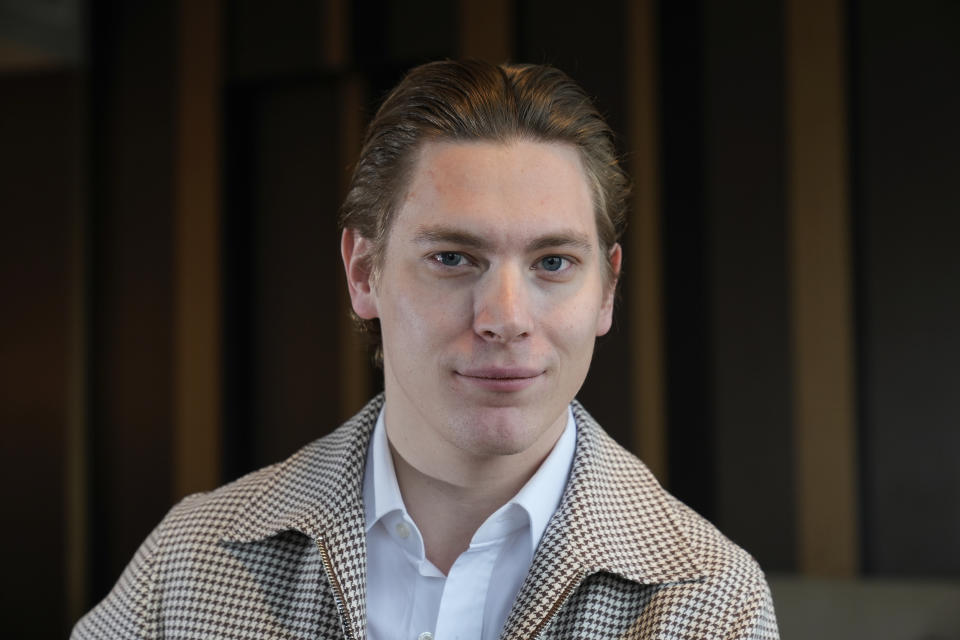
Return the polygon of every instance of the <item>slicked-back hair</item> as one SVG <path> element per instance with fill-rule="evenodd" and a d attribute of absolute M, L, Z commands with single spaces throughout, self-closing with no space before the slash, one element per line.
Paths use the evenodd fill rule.
<path fill-rule="evenodd" d="M 369 268 L 377 275 L 382 265 L 391 226 L 408 186 L 422 145 L 429 141 L 463 142 L 486 141 L 506 144 L 519 140 L 568 144 L 577 149 L 592 196 L 599 242 L 605 256 L 623 233 L 629 181 L 618 160 L 611 130 L 583 89 L 561 70 L 547 65 L 499 65 L 474 60 L 433 62 L 413 68 L 385 99 L 369 125 L 340 216 L 340 228 L 351 228 L 374 244 Z M 357 320 L 370 335 L 376 348 L 375 361 L 382 364 L 382 347 L 378 320 Z M 607 262 L 607 278 L 613 279 L 612 266 Z"/>

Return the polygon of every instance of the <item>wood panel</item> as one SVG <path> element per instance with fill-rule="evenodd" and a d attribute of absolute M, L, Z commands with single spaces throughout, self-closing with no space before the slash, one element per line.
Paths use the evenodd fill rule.
<path fill-rule="evenodd" d="M 86 488 L 83 457 L 84 424 L 83 403 L 84 375 L 78 359 L 83 329 L 82 294 L 83 272 L 77 227 L 82 219 L 81 170 L 82 83 L 76 72 L 62 71 L 0 75 L 0 207 L 4 230 L 0 234 L 0 299 L 4 300 L 0 320 L 0 499 L 4 506 L 3 549 L 0 553 L 5 575 L 0 584 L 3 635 L 9 637 L 63 637 L 83 595 Z"/>
<path fill-rule="evenodd" d="M 792 338 L 798 534 L 798 570 L 807 575 L 842 577 L 855 576 L 858 566 L 857 482 L 851 302 L 851 269 L 848 204 L 848 176 L 842 3 L 837 0 L 791 0 L 786 3 L 786 21 L 789 193 L 788 200 L 791 244 Z"/>
<path fill-rule="evenodd" d="M 90 244 L 90 430 L 90 597 L 94 602 L 105 596 L 143 540 L 171 506 L 173 488 L 174 306 L 176 142 L 176 38 L 177 10 L 174 5 L 103 2 L 91 7 L 90 124 L 90 208 L 88 217 Z"/>
<path fill-rule="evenodd" d="M 624 285 L 632 319 L 630 344 L 632 372 L 631 380 L 634 421 L 633 432 L 634 449 L 663 484 L 667 481 L 666 411 L 664 393 L 664 348 L 661 245 L 659 148 L 658 116 L 657 37 L 653 0 L 639 0 L 627 4 L 627 56 L 629 164 L 634 186 L 633 203 L 628 229 L 631 252 L 625 259 Z"/>
<path fill-rule="evenodd" d="M 343 421 L 356 413 L 370 397 L 373 376 L 379 377 L 372 370 L 371 352 L 365 339 L 356 328 L 350 312 L 351 304 L 342 268 L 332 279 L 339 284 L 339 295 L 338 300 L 340 360 L 340 417 Z M 348 76 L 342 83 L 340 99 L 341 108 L 340 119 L 340 159 L 342 169 L 340 179 L 339 198 L 341 203 L 346 194 L 353 167 L 359 154 L 365 123 L 362 116 L 365 99 L 364 85 L 358 77 Z"/>
<path fill-rule="evenodd" d="M 177 106 L 177 144 L 175 202 L 175 280 L 174 355 L 174 497 L 211 489 L 221 483 L 221 367 L 220 188 L 220 52 L 221 14 L 218 0 L 182 0 L 179 5 L 179 32 Z"/>
<path fill-rule="evenodd" d="M 90 365 L 89 334 L 89 235 L 87 209 L 84 205 L 86 198 L 85 172 L 86 166 L 80 158 L 84 156 L 89 144 L 82 123 L 86 121 L 85 92 L 78 91 L 76 108 L 80 116 L 74 124 L 78 131 L 77 175 L 71 189 L 76 200 L 76 211 L 70 224 L 69 267 L 70 279 L 66 294 L 67 306 L 67 324 L 66 333 L 68 346 L 66 387 L 67 407 L 65 429 L 66 448 L 65 467 L 65 485 L 66 530 L 70 533 L 66 537 L 65 569 L 66 581 L 66 618 L 69 624 L 82 615 L 87 605 L 90 567 L 89 548 L 90 471 L 89 422 L 89 369 Z"/>
<path fill-rule="evenodd" d="M 709 400 L 714 436 L 711 454 L 716 464 L 716 477 L 701 479 L 716 496 L 715 522 L 726 535 L 752 553 L 767 570 L 790 571 L 795 565 L 795 531 L 791 395 L 790 310 L 788 259 L 789 231 L 786 216 L 786 129 L 784 109 L 783 5 L 762 0 L 711 1 L 704 3 L 704 242 L 707 301 Z M 756 505 L 763 505 L 762 517 Z"/>
<path fill-rule="evenodd" d="M 853 244 L 855 251 L 858 418 L 861 515 L 862 572 L 869 575 L 922 576 L 956 579 L 960 572 L 960 476 L 957 454 L 960 449 L 960 365 L 960 253 L 957 249 L 960 230 L 960 128 L 957 116 L 960 111 L 960 3 L 925 0 L 907 5 L 858 1 L 850 7 L 850 88 Z"/>
<path fill-rule="evenodd" d="M 511 60 L 513 55 L 514 29 L 514 15 L 515 9 L 513 0 L 459 0 L 459 53 L 461 57 L 481 59 L 497 64 Z"/>

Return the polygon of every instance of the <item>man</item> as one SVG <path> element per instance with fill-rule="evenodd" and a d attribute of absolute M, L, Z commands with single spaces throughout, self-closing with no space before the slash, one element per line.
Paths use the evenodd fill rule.
<path fill-rule="evenodd" d="M 371 123 L 342 214 L 341 248 L 354 313 L 375 337 L 386 389 L 353 419 L 284 462 L 177 505 L 142 546 L 110 596 L 77 625 L 75 637 L 484 638 L 777 638 L 776 625 L 766 581 L 754 561 L 706 522 L 662 490 L 641 462 L 613 442 L 574 399 L 587 374 L 596 337 L 609 331 L 622 252 L 617 240 L 623 228 L 627 181 L 616 160 L 609 129 L 580 88 L 553 67 L 443 62 L 416 67 L 389 96 Z"/>

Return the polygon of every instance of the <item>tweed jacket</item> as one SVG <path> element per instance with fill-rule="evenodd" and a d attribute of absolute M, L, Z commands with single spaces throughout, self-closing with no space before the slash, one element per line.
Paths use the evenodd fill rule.
<path fill-rule="evenodd" d="M 76 624 L 72 638 L 349 638 L 357 640 L 366 636 L 365 585 L 366 562 L 362 480 L 368 442 L 384 398 L 379 396 L 339 429 L 309 445 L 284 462 L 259 470 L 213 492 L 188 497 L 176 506 L 142 544 L 110 595 Z M 778 633 L 768 586 L 756 562 L 708 523 L 663 490 L 642 463 L 615 443 L 576 401 L 572 406 L 578 430 L 574 462 L 562 502 L 548 525 L 500 638 L 775 639 Z"/>

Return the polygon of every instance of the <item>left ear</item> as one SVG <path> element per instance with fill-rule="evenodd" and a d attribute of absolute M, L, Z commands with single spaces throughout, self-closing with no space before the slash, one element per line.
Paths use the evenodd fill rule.
<path fill-rule="evenodd" d="M 622 247 L 616 242 L 611 248 L 608 255 L 608 260 L 612 274 L 609 280 L 605 285 L 604 297 L 599 311 L 596 336 L 600 336 L 605 335 L 610 329 L 612 325 L 612 321 L 616 288 L 621 270 L 622 254 Z"/>
<path fill-rule="evenodd" d="M 377 294 L 374 284 L 374 275 L 372 271 L 373 249 L 373 243 L 353 228 L 345 228 L 342 234 L 341 250 L 352 307 L 357 316 L 366 320 L 378 317 Z"/>

